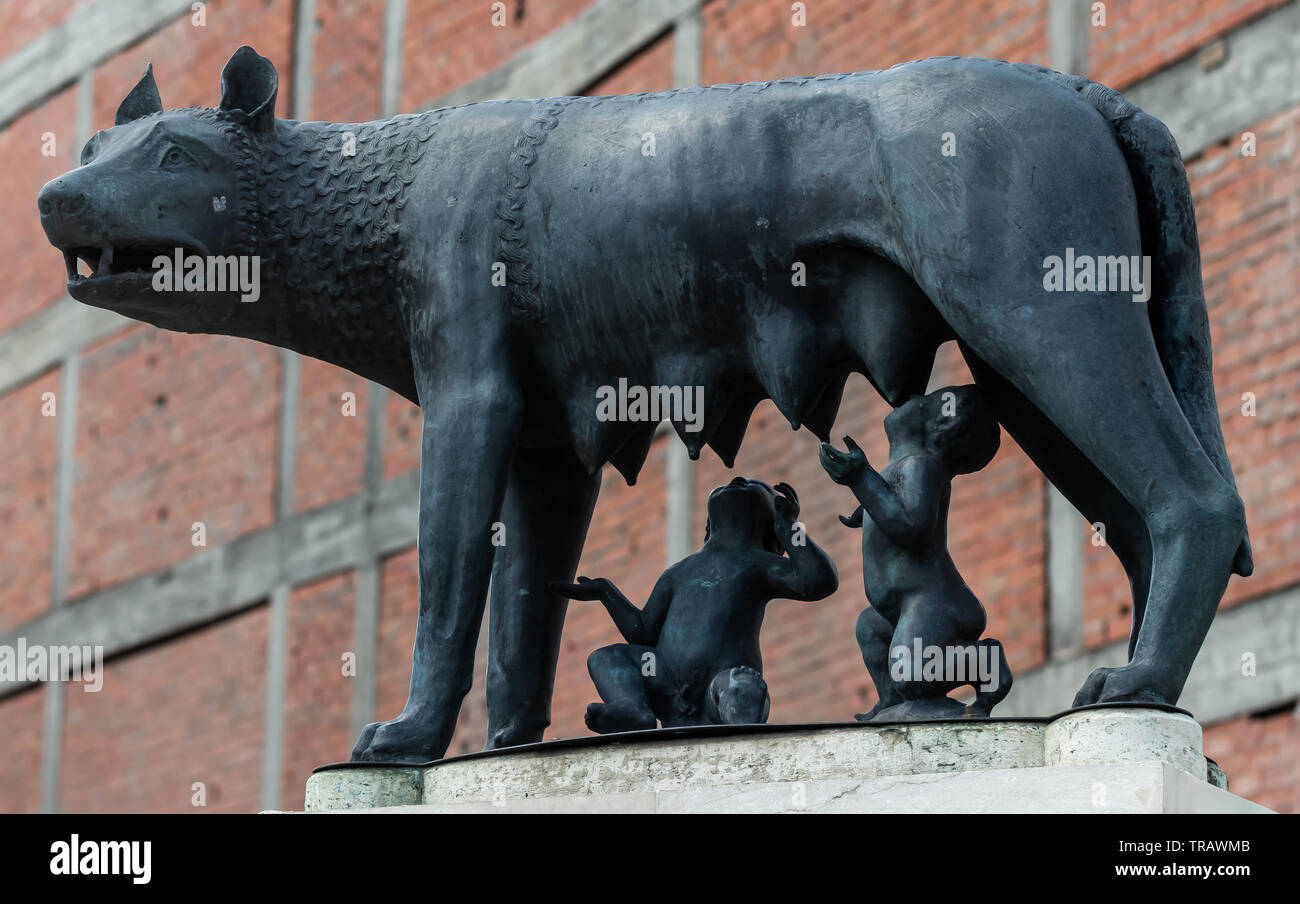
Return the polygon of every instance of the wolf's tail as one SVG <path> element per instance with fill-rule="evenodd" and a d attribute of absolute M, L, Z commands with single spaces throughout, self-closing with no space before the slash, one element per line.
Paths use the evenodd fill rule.
<path fill-rule="evenodd" d="M 1066 85 L 1091 104 L 1110 125 L 1129 168 L 1137 199 L 1143 249 L 1153 261 L 1148 312 L 1161 363 L 1182 411 L 1204 451 L 1222 477 L 1236 489 L 1221 430 L 1211 368 L 1210 330 L 1201 277 L 1199 246 L 1194 207 L 1182 159 L 1174 139 L 1163 123 L 1142 111 L 1116 91 L 1084 78 L 1037 67 L 1023 66 Z M 1254 568 L 1248 533 L 1244 533 L 1233 563 L 1234 572 L 1247 577 Z"/>

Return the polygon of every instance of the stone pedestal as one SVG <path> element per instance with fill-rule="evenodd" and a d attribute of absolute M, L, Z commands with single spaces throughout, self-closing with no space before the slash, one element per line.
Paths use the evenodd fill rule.
<path fill-rule="evenodd" d="M 1069 712 L 1053 719 L 960 720 L 924 723 L 717 727 L 633 733 L 559 741 L 451 758 L 419 767 L 340 764 L 316 770 L 307 783 L 306 811 L 479 812 L 654 812 L 1065 813 L 1263 813 L 1267 809 L 1228 792 L 1221 772 L 1202 755 L 1200 726 L 1185 713 L 1154 708 L 1099 707 Z"/>

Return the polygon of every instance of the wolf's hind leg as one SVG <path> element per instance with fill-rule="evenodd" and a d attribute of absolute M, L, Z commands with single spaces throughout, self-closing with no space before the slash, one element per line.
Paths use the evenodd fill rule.
<path fill-rule="evenodd" d="M 990 318 L 981 306 L 983 293 L 1012 292 L 1012 286 L 980 286 L 981 297 L 962 296 L 944 306 L 957 331 L 978 358 L 1009 380 L 1036 409 L 1049 414 L 1053 423 L 1140 516 L 1150 539 L 1152 568 L 1145 608 L 1129 665 L 1095 672 L 1075 699 L 1075 706 L 1096 702 L 1176 702 L 1226 586 L 1244 530 L 1244 513 L 1235 489 L 1216 471 L 1185 419 L 1161 366 L 1144 306 L 1119 293 L 1094 293 L 1082 299 L 1033 293 L 1022 297 L 1017 316 Z"/>
<path fill-rule="evenodd" d="M 1147 528 L 1140 514 L 1057 427 L 1007 380 L 974 355 L 968 347 L 959 344 L 976 383 L 992 405 L 1000 422 L 1025 453 L 1038 465 L 1044 475 L 1089 522 L 1104 529 L 1104 544 L 1119 560 L 1129 580 L 1132 597 L 1132 627 L 1129 646 L 1130 658 L 1141 628 L 1151 578 L 1152 554 Z M 1082 623 L 1078 635 L 1082 638 Z"/>

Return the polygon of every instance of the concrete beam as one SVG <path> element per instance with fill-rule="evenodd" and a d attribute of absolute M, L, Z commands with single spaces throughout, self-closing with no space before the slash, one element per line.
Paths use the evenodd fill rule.
<path fill-rule="evenodd" d="M 698 8 L 700 0 L 599 0 L 575 18 L 522 50 L 501 66 L 429 104 L 424 108 L 448 106 L 493 99 L 576 95 L 581 93 L 640 49 L 673 26 L 677 20 Z"/>
<path fill-rule="evenodd" d="M 665 445 L 667 501 L 665 533 L 665 549 L 666 565 L 671 566 L 690 554 L 695 548 L 697 540 L 692 534 L 696 503 L 694 462 L 690 458 L 686 448 L 675 436 L 671 436 Z M 702 62 L 701 35 L 702 31 L 699 7 L 696 3 L 673 24 L 673 84 L 677 87 L 688 87 L 700 83 Z"/>
<path fill-rule="evenodd" d="M 1206 70 L 1194 55 L 1126 89 L 1125 96 L 1145 111 L 1163 121 L 1174 135 L 1184 159 L 1195 157 L 1217 142 L 1233 138 L 1268 116 L 1300 104 L 1300 3 L 1293 2 L 1242 26 L 1222 38 L 1227 54 L 1222 63 Z"/>
<path fill-rule="evenodd" d="M 76 468 L 76 430 L 80 376 L 79 348 L 69 348 L 61 361 L 60 386 L 57 398 L 58 414 L 57 465 L 53 501 L 54 527 L 50 551 L 50 611 L 58 610 L 66 602 L 71 528 L 72 497 Z M 66 704 L 66 689 L 61 682 L 48 683 L 45 690 L 42 738 L 42 811 L 58 812 L 60 799 L 63 732 Z M 89 139 L 93 116 L 94 70 L 87 70 L 78 79 L 76 123 L 78 144 L 83 144 Z"/>
<path fill-rule="evenodd" d="M 358 735 L 365 724 L 372 721 L 377 700 L 377 660 L 379 617 L 382 589 L 380 561 L 373 556 L 362 562 L 354 576 L 354 605 L 353 648 L 356 658 L 356 671 L 352 686 L 350 721 L 353 736 Z M 370 382 L 366 395 L 367 428 L 362 506 L 364 511 L 372 511 L 383 487 L 384 439 L 389 390 Z M 364 541 L 366 549 L 375 549 L 374 538 L 368 535 Z"/>
<path fill-rule="evenodd" d="M 261 791 L 261 809 L 276 809 L 280 805 L 284 734 L 284 708 L 287 691 L 289 643 L 289 611 L 291 584 L 282 582 L 272 586 L 269 601 Z M 282 372 L 276 490 L 276 523 L 283 523 L 294 511 L 297 466 L 297 435 L 302 358 L 293 351 L 281 349 Z M 291 115 L 300 121 L 309 120 L 314 88 L 314 55 L 316 32 L 316 0 L 298 0 L 295 9 L 293 70 L 291 74 L 292 93 L 290 100 Z"/>
<path fill-rule="evenodd" d="M 1083 587 L 1085 534 L 1082 516 L 1050 482 L 1045 488 L 1047 509 L 1047 611 L 1048 649 L 1053 657 L 1070 657 L 1082 650 L 1084 613 Z"/>
<path fill-rule="evenodd" d="M 1293 587 L 1219 612 L 1196 662 L 1179 704 L 1194 714 L 1204 725 L 1271 708 L 1300 698 L 1300 587 Z M 1017 674 L 1011 694 L 994 713 L 1000 717 L 1049 715 L 1067 708 L 1093 668 L 1123 665 L 1127 659 L 1127 641 L 1084 652 L 1071 659 L 1053 661 L 1026 674 Z"/>
<path fill-rule="evenodd" d="M 384 42 L 380 92 L 381 96 L 381 117 L 391 117 L 399 112 L 402 82 L 402 73 L 404 54 L 404 36 L 406 12 L 406 0 L 386 0 L 384 20 Z"/>
<path fill-rule="evenodd" d="M 351 735 L 357 738 L 367 723 L 374 719 L 378 693 L 377 672 L 378 635 L 382 587 L 381 562 L 373 556 L 361 563 L 354 575 L 353 650 L 356 670 L 352 683 L 349 722 Z M 396 114 L 400 106 L 406 9 L 406 0 L 388 0 L 385 4 L 383 60 L 380 82 L 380 116 L 390 117 Z M 373 382 L 368 384 L 365 399 L 367 427 L 362 497 L 364 510 L 371 511 L 383 484 L 384 440 L 389 390 Z M 373 538 L 366 537 L 366 548 L 374 549 Z"/>
<path fill-rule="evenodd" d="M 59 366 L 60 362 L 82 347 L 107 336 L 135 322 L 116 313 L 82 304 L 65 295 L 59 300 L 43 308 L 6 331 L 0 333 L 0 396 Z"/>
<path fill-rule="evenodd" d="M 1089 0 L 1049 0 L 1048 19 L 1049 58 L 1051 67 L 1059 71 L 1079 75 L 1086 75 L 1090 4 Z"/>
<path fill-rule="evenodd" d="M 48 29 L 24 47 L 0 62 L 0 130 L 22 112 L 77 79 L 80 74 L 190 11 L 192 0 L 98 0 L 84 8 L 78 7 L 65 21 Z"/>
<path fill-rule="evenodd" d="M 415 545 L 418 508 L 418 473 L 412 473 L 385 481 L 371 510 L 367 511 L 360 495 L 295 515 L 282 522 L 245 535 L 224 546 L 207 549 L 165 569 L 124 582 L 50 611 L 0 636 L 0 644 L 15 645 L 21 635 L 31 644 L 102 644 L 107 658 L 212 622 L 265 602 L 279 586 L 290 586 L 354 568 Z M 0 683 L 0 697 L 16 691 L 24 685 Z"/>
<path fill-rule="evenodd" d="M 1045 487 L 1047 550 L 1047 644 L 1050 655 L 1056 658 L 1073 656 L 1082 649 L 1084 612 L 1082 585 L 1084 567 L 1083 548 L 1083 533 L 1080 527 L 1080 516 L 1055 486 L 1047 483 Z M 1048 12 L 1049 53 L 1051 66 L 1059 71 L 1081 75 L 1087 73 L 1088 3 L 1084 0 L 1050 0 Z"/>

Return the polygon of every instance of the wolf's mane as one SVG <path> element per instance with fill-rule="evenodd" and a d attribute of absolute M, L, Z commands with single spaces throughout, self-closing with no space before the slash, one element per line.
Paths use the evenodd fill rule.
<path fill-rule="evenodd" d="M 407 202 L 408 188 L 416 177 L 417 166 L 441 116 L 439 111 L 362 124 L 306 123 L 277 128 L 272 139 L 261 146 L 258 201 L 261 236 L 260 247 L 271 256 L 274 270 L 292 291 L 335 301 L 358 301 L 392 288 L 401 255 L 399 213 Z"/>
<path fill-rule="evenodd" d="M 395 294 L 402 254 L 400 217 L 424 153 L 444 110 L 401 116 L 378 122 L 353 124 L 278 122 L 273 132 L 261 138 L 251 134 L 243 124 L 221 110 L 198 108 L 192 112 L 220 127 L 236 157 L 240 192 L 238 253 L 260 256 L 264 281 L 285 291 L 279 329 L 288 339 L 289 324 L 315 323 L 325 328 L 318 335 L 339 348 L 316 349 L 314 354 L 354 358 L 386 348 L 382 341 L 394 327 L 396 306 L 381 304 Z"/>

